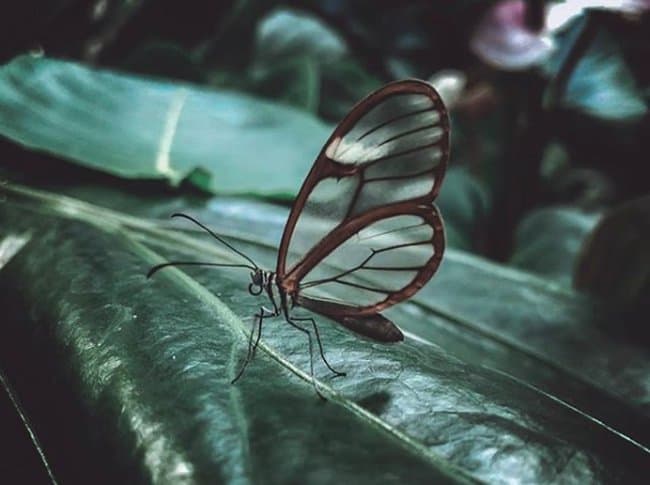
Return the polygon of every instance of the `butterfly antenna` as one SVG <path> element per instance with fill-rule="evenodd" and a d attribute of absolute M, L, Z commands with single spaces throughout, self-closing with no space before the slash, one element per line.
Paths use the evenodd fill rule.
<path fill-rule="evenodd" d="M 259 267 L 252 259 L 242 252 L 234 247 L 229 243 L 214 232 L 206 226 L 201 223 L 197 220 L 190 216 L 182 213 L 175 213 L 170 217 L 179 217 L 184 218 L 192 222 L 203 229 L 213 237 L 231 250 L 245 259 L 252 264 L 254 270 L 259 269 Z"/>

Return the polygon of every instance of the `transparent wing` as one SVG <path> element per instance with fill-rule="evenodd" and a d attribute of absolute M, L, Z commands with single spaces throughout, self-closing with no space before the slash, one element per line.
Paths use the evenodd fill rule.
<path fill-rule="evenodd" d="M 395 213 L 407 214 L 410 208 L 425 206 L 432 212 L 431 203 L 437 195 L 446 168 L 449 149 L 449 122 L 443 103 L 434 88 L 425 82 L 412 80 L 392 83 L 372 94 L 357 105 L 335 130 L 320 154 L 302 187 L 290 214 L 282 239 L 278 260 L 277 273 L 280 279 L 286 279 L 296 286 L 299 279 L 310 273 L 318 260 L 315 255 L 324 256 L 323 241 L 336 232 L 335 242 L 343 245 L 342 236 L 351 236 L 350 227 L 357 227 L 358 231 L 372 222 L 372 230 L 380 230 L 385 225 L 398 225 L 409 218 L 394 219 L 389 222 L 379 222 L 389 208 L 400 208 Z M 408 279 L 407 274 L 391 270 L 395 278 L 402 277 L 401 282 Z M 373 262 L 389 257 L 387 250 L 374 257 Z M 336 252 L 349 251 L 341 246 Z M 408 252 L 419 252 L 412 248 Z"/>
<path fill-rule="evenodd" d="M 442 221 L 434 205 L 409 205 L 405 207 L 396 206 L 391 210 L 384 211 L 377 220 L 364 221 L 360 218 L 352 219 L 352 225 L 345 226 L 332 233 L 316 247 L 322 249 L 312 255 L 316 260 L 313 264 L 309 261 L 289 276 L 289 283 L 295 278 L 298 295 L 311 299 L 354 306 L 354 311 L 347 310 L 348 314 L 367 315 L 378 312 L 409 297 L 421 288 L 432 277 L 440 263 L 444 249 L 444 235 Z"/>

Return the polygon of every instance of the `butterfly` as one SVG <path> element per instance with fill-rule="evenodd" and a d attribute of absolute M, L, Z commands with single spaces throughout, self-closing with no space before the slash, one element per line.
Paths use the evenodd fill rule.
<path fill-rule="evenodd" d="M 314 318 L 294 315 L 294 307 L 302 307 L 336 322 L 355 333 L 375 341 L 387 343 L 401 341 L 404 337 L 400 329 L 381 312 L 413 295 L 428 282 L 440 265 L 445 247 L 443 220 L 434 202 L 441 187 L 448 161 L 450 128 L 448 114 L 441 98 L 432 85 L 421 80 L 404 80 L 390 83 L 370 94 L 356 105 L 338 125 L 318 155 L 293 204 L 281 239 L 275 271 L 263 270 L 251 259 L 197 220 L 185 214 L 173 214 L 196 224 L 245 260 L 244 264 L 205 263 L 192 261 L 173 261 L 151 267 L 148 277 L 167 266 L 190 265 L 242 267 L 251 269 L 249 291 L 252 295 L 266 294 L 272 308 L 260 307 L 248 341 L 248 353 L 241 369 L 232 382 L 238 380 L 253 357 L 261 337 L 263 320 L 281 315 L 288 324 L 305 334 L 309 342 L 311 378 L 316 392 L 320 396 L 314 377 L 313 340 L 317 342 L 321 359 L 335 376 L 346 375 L 332 368 L 326 358 Z"/>

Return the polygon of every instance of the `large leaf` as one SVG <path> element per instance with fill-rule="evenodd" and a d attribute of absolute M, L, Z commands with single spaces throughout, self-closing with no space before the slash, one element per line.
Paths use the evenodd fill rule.
<path fill-rule="evenodd" d="M 647 103 L 626 62 L 622 50 L 615 39 L 603 29 L 599 29 L 588 48 L 571 73 L 567 83 L 565 92 L 560 93 L 560 104 L 610 122 L 638 122 L 648 113 Z M 549 76 L 555 76 L 568 58 L 587 22 L 586 17 L 577 20 L 567 32 L 558 36 L 558 47 L 543 68 Z"/>
<path fill-rule="evenodd" d="M 47 438 L 42 440 L 61 476 L 79 472 L 79 460 L 66 461 L 64 451 L 56 448 L 58 432 L 70 427 L 90 450 L 103 449 L 102 459 L 114 475 L 160 482 L 181 479 L 207 482 L 236 480 L 322 482 L 464 481 L 473 477 L 498 483 L 515 477 L 528 482 L 640 482 L 650 453 L 625 430 L 636 420 L 636 438 L 648 444 L 647 422 L 637 411 L 645 398 L 626 393 L 633 381 L 647 385 L 647 355 L 632 346 L 602 341 L 601 353 L 627 352 L 615 388 L 590 359 L 578 332 L 573 339 L 593 375 L 587 383 L 576 369 L 567 372 L 549 355 L 528 351 L 546 334 L 545 344 L 564 336 L 549 333 L 562 324 L 583 330 L 589 343 L 594 338 L 573 298 L 533 278 L 450 251 L 437 280 L 420 293 L 416 302 L 398 306 L 390 315 L 408 332 L 404 344 L 386 346 L 363 341 L 319 319 L 325 350 L 333 366 L 348 370 L 348 376 L 331 382 L 322 364 L 316 367 L 321 387 L 331 402 L 321 404 L 308 383 L 308 349 L 303 337 L 282 322 L 266 324 L 262 348 L 239 384 L 228 384 L 242 360 L 249 316 L 259 303 L 245 292 L 247 274 L 234 271 L 167 271 L 148 281 L 142 276 L 149 266 L 169 257 L 200 255 L 201 259 L 220 260 L 231 257 L 212 243 L 174 227 L 104 209 L 72 199 L 9 186 L 0 212 L 2 239 L 24 237 L 28 241 L 0 271 L 3 305 L 9 310 L 1 361 L 20 392 L 33 395 L 25 401 Z M 221 222 L 213 225 L 250 242 L 244 245 L 259 262 L 271 265 L 274 255 L 266 241 L 276 240 L 286 210 L 260 204 L 213 202 L 204 211 Z M 54 396 L 55 405 L 43 406 L 38 393 Z M 610 414 L 598 414 L 606 402 Z M 534 385 L 543 384 L 548 392 L 539 391 Z"/>
<path fill-rule="evenodd" d="M 352 57 L 340 35 L 312 14 L 285 8 L 277 8 L 259 21 L 255 37 L 255 54 L 244 81 L 252 91 L 274 99 L 279 99 L 308 111 L 318 113 L 325 118 L 336 122 L 343 118 L 354 104 L 370 92 L 380 87 L 380 81 L 368 73 L 356 59 Z M 236 76 L 236 81 L 242 83 L 241 79 Z"/>
<path fill-rule="evenodd" d="M 329 134 L 329 128 L 314 117 L 286 107 L 233 92 L 208 90 L 197 86 L 135 77 L 107 71 L 94 70 L 74 63 L 23 56 L 0 68 L 0 134 L 33 149 L 42 150 L 92 168 L 127 178 L 164 179 L 175 185 L 198 170 L 206 171 L 210 178 L 190 177 L 206 190 L 224 193 L 252 193 L 262 195 L 287 196 L 296 193 L 304 176 Z"/>
<path fill-rule="evenodd" d="M 639 423 L 645 423 L 649 415 L 650 353 L 643 345 L 622 341 L 598 328 L 609 315 L 602 313 L 601 306 L 559 284 L 458 251 L 448 248 L 442 266 L 432 281 L 411 299 L 417 306 L 401 305 L 411 309 L 403 324 L 421 337 L 433 342 L 444 341 L 444 347 L 462 359 L 477 364 L 488 364 L 546 390 L 646 443 L 650 442 L 650 436 Z M 276 249 L 287 215 L 286 208 L 251 201 L 213 199 L 203 208 L 195 206 L 190 211 L 219 232 L 249 242 L 254 250 L 261 243 Z M 205 259 L 210 245 L 187 249 L 196 258 Z M 275 252 L 262 262 L 273 268 Z M 423 310 L 431 319 L 419 321 Z M 182 206 L 167 206 L 168 210 L 182 210 Z"/>
<path fill-rule="evenodd" d="M 274 10 L 261 20 L 258 26 L 256 34 L 256 56 L 258 62 L 269 63 L 297 56 L 308 55 L 317 59 L 324 64 L 339 60 L 348 54 L 347 46 L 341 36 L 322 22 L 319 18 L 306 12 L 281 8 Z"/>
<path fill-rule="evenodd" d="M 623 314 L 624 324 L 611 325 L 611 329 L 632 338 L 643 338 L 646 343 L 650 343 L 650 330 L 644 318 L 630 319 L 629 315 L 646 315 L 650 309 L 650 254 L 647 247 L 650 242 L 650 195 L 624 203 L 608 213 L 603 217 L 589 238 L 585 240 L 577 259 L 573 281 L 575 286 L 606 300 Z"/>
<path fill-rule="evenodd" d="M 517 229 L 514 253 L 510 260 L 512 265 L 546 277 L 550 280 L 569 286 L 571 285 L 575 263 L 582 244 L 598 221 L 600 213 L 591 213 L 568 207 L 548 207 L 530 212 L 522 221 Z"/>

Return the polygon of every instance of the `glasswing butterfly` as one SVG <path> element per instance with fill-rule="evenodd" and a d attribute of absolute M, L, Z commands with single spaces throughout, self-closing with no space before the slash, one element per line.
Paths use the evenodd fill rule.
<path fill-rule="evenodd" d="M 275 271 L 263 270 L 251 259 L 194 218 L 184 214 L 173 214 L 194 222 L 231 250 L 246 260 L 246 264 L 228 264 L 176 261 L 160 264 L 150 269 L 148 277 L 166 266 L 190 265 L 243 267 L 251 270 L 249 292 L 254 295 L 266 293 L 273 309 L 261 307 L 250 335 L 246 360 L 233 382 L 237 381 L 253 357 L 259 343 L 264 319 L 279 316 L 309 337 L 311 381 L 320 397 L 314 378 L 312 336 L 316 339 L 323 362 L 337 376 L 346 374 L 334 370 L 325 357 L 317 326 L 313 318 L 292 316 L 292 308 L 299 306 L 326 317 L 363 336 L 379 342 L 395 342 L 403 340 L 403 333 L 380 312 L 412 296 L 434 275 L 441 261 L 445 246 L 443 223 L 434 201 L 438 194 L 448 164 L 450 126 L 447 112 L 439 94 L 430 84 L 419 80 L 404 80 L 390 83 L 369 95 L 355 106 L 336 128 L 318 156 L 304 182 L 290 212 L 282 237 Z"/>

